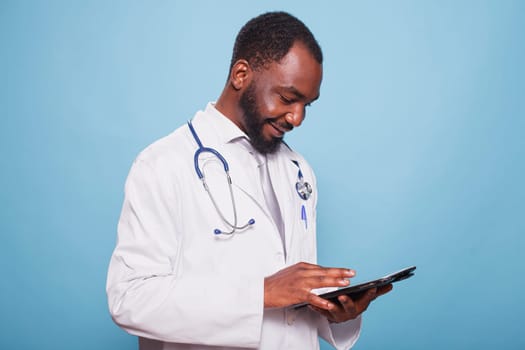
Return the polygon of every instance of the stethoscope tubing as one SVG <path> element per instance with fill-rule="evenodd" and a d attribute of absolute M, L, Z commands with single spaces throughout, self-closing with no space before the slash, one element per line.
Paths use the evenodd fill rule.
<path fill-rule="evenodd" d="M 213 231 L 215 235 L 223 234 L 228 235 L 233 235 L 238 230 L 243 230 L 252 225 L 255 224 L 255 220 L 251 217 L 245 225 L 238 226 L 237 209 L 232 187 L 232 181 L 229 172 L 229 166 L 226 160 L 217 150 L 208 147 L 204 147 L 193 126 L 190 120 L 188 122 L 188 126 L 194 138 L 198 145 L 198 148 L 194 155 L 194 167 L 198 177 L 201 181 L 213 205 L 223 222 L 229 227 L 229 231 L 223 231 L 217 228 Z M 232 223 L 225 217 L 215 200 L 206 182 L 205 177 L 199 166 L 199 156 L 204 153 L 211 153 L 219 159 L 223 165 L 229 189 L 234 218 Z"/>
<path fill-rule="evenodd" d="M 198 146 L 198 148 L 194 154 L 194 165 L 195 171 L 221 219 L 229 228 L 229 231 L 223 231 L 217 228 L 214 230 L 214 234 L 219 235 L 219 234 L 232 235 L 238 230 L 243 230 L 256 223 L 252 217 L 245 225 L 238 226 L 237 211 L 235 200 L 232 187 L 232 181 L 229 172 L 229 165 L 225 158 L 215 149 L 208 147 L 204 147 L 198 135 L 193 126 L 191 121 L 188 121 L 187 123 L 192 135 Z M 226 219 L 226 218 L 220 209 L 207 185 L 204 175 L 199 166 L 199 156 L 204 153 L 210 153 L 220 160 L 223 166 L 226 176 L 229 189 L 230 197 L 233 210 L 233 223 Z M 298 167 L 298 180 L 295 186 L 298 196 L 304 201 L 308 200 L 312 192 L 312 188 L 310 184 L 305 182 L 299 163 L 295 160 L 291 160 Z M 306 225 L 306 214 L 304 205 L 301 206 L 301 219 L 304 220 Z"/>

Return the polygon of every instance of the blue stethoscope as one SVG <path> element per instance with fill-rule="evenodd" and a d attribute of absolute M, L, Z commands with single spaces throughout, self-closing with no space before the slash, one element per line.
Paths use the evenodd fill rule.
<path fill-rule="evenodd" d="M 217 235 L 222 234 L 227 235 L 231 235 L 246 228 L 255 224 L 255 220 L 251 217 L 247 223 L 241 226 L 238 225 L 237 211 L 232 188 L 232 181 L 229 172 L 229 166 L 226 160 L 217 150 L 208 147 L 204 147 L 193 126 L 191 121 L 188 121 L 187 124 L 199 148 L 195 151 L 194 158 L 194 165 L 195 171 L 198 177 L 202 182 L 203 186 L 222 221 L 229 227 L 229 231 L 223 231 L 217 228 L 213 232 Z M 210 153 L 220 160 L 223 166 L 227 180 L 233 211 L 233 223 L 226 219 L 226 218 L 218 206 L 206 182 L 205 177 L 199 166 L 199 156 L 204 153 Z M 295 186 L 299 197 L 305 201 L 309 199 L 313 191 L 311 185 L 305 181 L 298 162 L 294 160 L 291 161 L 298 167 L 298 180 Z M 301 212 L 301 218 L 307 226 L 306 212 L 305 207 L 306 206 L 302 205 Z"/>

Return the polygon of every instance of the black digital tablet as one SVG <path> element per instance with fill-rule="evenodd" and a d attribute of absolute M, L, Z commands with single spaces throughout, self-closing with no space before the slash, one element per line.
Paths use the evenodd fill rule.
<path fill-rule="evenodd" d="M 321 297 L 337 304 L 339 303 L 337 297 L 341 295 L 346 295 L 354 300 L 359 298 L 369 289 L 383 286 L 406 279 L 414 275 L 415 266 L 411 266 L 377 279 L 366 282 L 325 293 L 318 295 Z M 307 303 L 301 303 L 291 306 L 294 308 L 300 308 L 309 304 Z"/>

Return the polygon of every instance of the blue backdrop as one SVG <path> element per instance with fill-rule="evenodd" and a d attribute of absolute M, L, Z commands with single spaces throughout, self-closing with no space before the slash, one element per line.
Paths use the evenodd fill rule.
<path fill-rule="evenodd" d="M 225 81 L 234 37 L 246 20 L 266 10 L 288 10 L 307 23 L 320 41 L 326 57 L 322 96 L 309 110 L 305 124 L 286 139 L 309 159 L 319 177 L 319 259 L 322 264 L 357 268 L 356 282 L 413 264 L 419 266 L 415 278 L 397 285 L 392 293 L 373 304 L 365 315 L 362 336 L 355 349 L 525 349 L 523 314 L 525 310 L 522 254 L 525 247 L 525 101 L 525 1 L 342 1 L 338 2 L 272 1 L 0 1 L 0 67 L 1 159 L 0 264 L 4 270 L 0 291 L 0 349 L 135 349 L 137 340 L 113 325 L 107 310 L 105 292 L 106 268 L 114 246 L 125 178 L 135 155 L 151 142 L 173 130 L 220 93 Z"/>

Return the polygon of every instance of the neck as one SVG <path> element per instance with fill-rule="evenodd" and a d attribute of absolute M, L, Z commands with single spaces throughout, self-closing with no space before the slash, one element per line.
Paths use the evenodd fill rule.
<path fill-rule="evenodd" d="M 215 105 L 216 109 L 238 126 L 241 130 L 246 131 L 242 122 L 243 111 L 239 104 L 238 91 L 229 91 L 229 87 L 227 85 L 220 96 Z"/>

